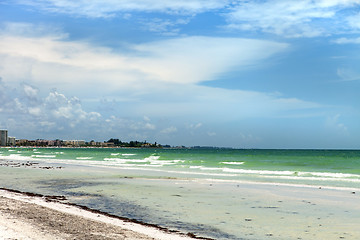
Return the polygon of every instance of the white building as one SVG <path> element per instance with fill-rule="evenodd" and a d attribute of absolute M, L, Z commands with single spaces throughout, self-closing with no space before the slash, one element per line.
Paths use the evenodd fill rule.
<path fill-rule="evenodd" d="M 7 146 L 8 136 L 8 131 L 6 130 L 0 130 L 0 146 Z"/>
<path fill-rule="evenodd" d="M 64 140 L 63 142 L 65 146 L 72 146 L 77 147 L 86 145 L 85 144 L 85 140 Z"/>

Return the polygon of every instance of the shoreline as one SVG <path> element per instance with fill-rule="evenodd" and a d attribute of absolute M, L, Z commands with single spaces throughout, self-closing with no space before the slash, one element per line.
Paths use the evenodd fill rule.
<path fill-rule="evenodd" d="M 358 203 L 360 199 L 357 193 L 335 189 L 301 187 L 243 183 L 238 185 L 223 183 L 203 183 L 194 187 L 206 188 L 207 196 L 211 198 L 221 196 L 225 193 L 234 192 L 226 199 L 236 202 L 237 208 L 222 217 L 236 215 L 237 227 L 241 228 L 241 234 L 236 237 L 232 235 L 233 239 L 266 239 L 270 238 L 283 239 L 294 239 L 299 236 L 303 239 L 337 239 L 341 238 L 352 239 L 359 239 L 360 231 L 356 229 L 359 223 L 358 214 L 360 210 Z M 116 232 L 129 235 L 128 231 L 136 232 L 137 237 L 126 237 L 122 238 L 118 235 L 114 238 L 110 236 L 96 239 L 177 239 L 181 240 L 200 239 L 212 239 L 183 234 L 153 225 L 142 224 L 137 221 L 131 222 L 131 219 L 116 217 L 110 214 L 79 205 L 67 203 L 65 197 L 61 196 L 44 195 L 27 192 L 23 192 L 2 187 L 0 191 L 0 239 L 14 239 L 16 235 L 2 238 L 2 233 L 8 228 L 13 229 L 12 220 L 16 218 L 10 214 L 10 225 L 4 225 L 3 205 L 1 204 L 2 196 L 8 198 L 10 202 L 24 202 L 45 208 L 51 211 L 63 212 L 74 217 L 88 218 L 85 225 L 96 226 L 98 221 L 120 228 Z M 94 239 L 90 237 L 58 237 L 61 231 L 44 239 Z M 61 218 L 59 222 L 50 221 L 44 229 L 48 232 L 54 232 L 51 225 L 65 224 Z M 215 204 L 211 211 L 215 211 L 213 217 L 217 215 L 216 212 L 230 211 L 221 205 Z M 191 182 L 177 182 L 180 187 L 192 186 Z M 80 236 L 89 230 L 85 229 L 81 230 L 77 228 L 76 236 Z M 208 213 L 207 201 L 201 204 L 205 208 L 199 213 Z M 159 181 L 146 181 L 146 184 L 159 186 Z M 198 215 L 200 205 L 195 209 L 191 209 L 191 214 Z M 29 222 L 35 217 L 31 216 L 22 224 L 28 227 Z M 232 226 L 223 233 L 232 232 L 234 226 Z M 230 239 L 225 235 L 217 239 Z M 40 238 L 23 238 L 16 239 L 42 239 Z M 34 236 L 38 236 L 39 232 L 34 231 Z M 176 195 L 180 198 L 184 196 Z"/>
<path fill-rule="evenodd" d="M 66 202 L 66 197 L 62 196 L 49 196 L 28 192 L 5 188 L 0 188 L 0 199 L 2 203 L 0 210 L 0 238 L 10 239 L 15 238 L 21 235 L 23 239 L 40 239 L 39 233 L 44 239 L 49 238 L 52 232 L 54 239 L 66 239 L 70 236 L 61 236 L 70 234 L 72 239 L 83 236 L 101 235 L 103 239 L 139 239 L 180 240 L 201 239 L 212 240 L 209 238 L 200 237 L 190 233 L 185 234 L 175 230 L 171 230 L 152 224 L 145 223 L 132 219 L 121 217 L 73 203 Z M 74 226 L 77 230 L 68 230 L 61 232 L 62 227 L 57 227 L 66 225 L 63 219 L 70 219 L 84 223 L 82 225 Z M 55 216 L 59 214 L 62 216 L 51 223 L 54 219 L 50 220 L 41 224 L 31 221 L 34 219 L 41 219 L 48 214 Z M 17 209 L 28 209 L 22 210 L 20 215 L 8 205 L 16 206 Z M 104 226 L 112 229 L 111 233 L 107 233 L 103 231 Z M 93 233 L 87 232 L 89 228 L 94 229 Z M 86 225 L 86 229 L 82 228 Z M 76 233 L 68 233 L 74 231 Z M 54 235 L 54 232 L 59 233 Z"/>

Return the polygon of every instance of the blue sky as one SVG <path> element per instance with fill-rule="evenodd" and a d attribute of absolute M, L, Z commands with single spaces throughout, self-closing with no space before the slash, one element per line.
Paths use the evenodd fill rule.
<path fill-rule="evenodd" d="M 173 145 L 191 145 L 250 148 L 360 148 L 360 0 L 301 0 L 297 1 L 193 0 L 176 1 L 168 0 L 81 0 L 77 1 L 63 0 L 0 0 L 0 128 L 9 129 L 9 135 L 19 138 L 80 139 L 102 141 L 115 137 L 124 141 L 143 140 Z"/>

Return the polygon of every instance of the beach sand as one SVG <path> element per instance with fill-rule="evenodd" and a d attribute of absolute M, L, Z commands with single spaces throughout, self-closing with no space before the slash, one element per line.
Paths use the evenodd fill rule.
<path fill-rule="evenodd" d="M 0 190 L 0 239 L 34 239 L 38 240 L 45 239 L 137 239 L 191 239 L 190 237 L 173 233 L 168 233 L 159 229 L 107 216 L 101 213 L 85 210 L 79 207 L 61 203 L 57 200 L 44 197 L 34 196 L 29 196 L 26 194 L 18 193 L 5 190 Z"/>

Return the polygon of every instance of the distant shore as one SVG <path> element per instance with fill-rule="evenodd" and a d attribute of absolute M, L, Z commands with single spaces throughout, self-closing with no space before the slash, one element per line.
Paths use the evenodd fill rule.
<path fill-rule="evenodd" d="M 165 229 L 161 229 L 155 226 L 149 226 L 127 219 L 114 216 L 84 207 L 78 206 L 64 202 L 65 198 L 57 196 L 42 196 L 37 194 L 25 193 L 9 189 L 0 189 L 0 239 L 101 239 L 160 239 L 167 240 L 174 239 L 183 240 L 197 238 L 190 234 L 186 235 L 169 231 Z"/>

